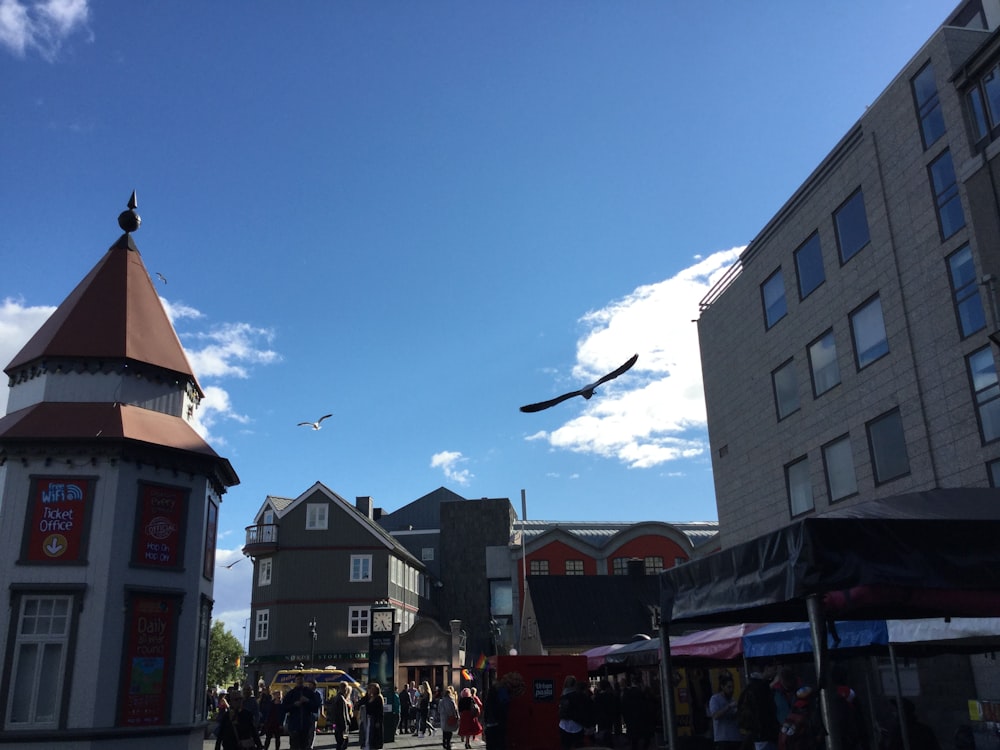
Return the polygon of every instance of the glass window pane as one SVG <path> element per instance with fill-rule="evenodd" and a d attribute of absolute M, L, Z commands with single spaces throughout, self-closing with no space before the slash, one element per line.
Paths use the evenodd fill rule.
<path fill-rule="evenodd" d="M 983 140 L 989 133 L 989 128 L 986 117 L 985 107 L 979 87 L 970 90 L 968 97 L 968 102 L 970 113 L 970 117 L 972 121 L 975 141 Z"/>
<path fill-rule="evenodd" d="M 35 721 L 41 723 L 50 723 L 55 721 L 58 706 L 57 702 L 58 696 L 53 684 L 49 681 L 55 676 L 60 674 L 60 667 L 62 660 L 62 643 L 48 643 L 43 646 L 41 665 L 41 674 L 46 676 L 46 679 L 40 680 L 36 698 Z"/>
<path fill-rule="evenodd" d="M 812 488 L 809 473 L 809 467 L 808 460 L 804 459 L 786 467 L 786 477 L 788 488 L 791 515 L 795 516 L 813 509 L 814 505 Z"/>
<path fill-rule="evenodd" d="M 33 643 L 25 643 L 20 646 L 17 653 L 14 677 L 11 684 L 20 686 L 20 689 L 11 691 L 10 723 L 28 723 L 32 721 L 31 712 L 31 702 L 32 694 L 37 686 L 35 677 L 39 674 L 38 664 L 39 660 L 39 644 Z"/>
<path fill-rule="evenodd" d="M 790 361 L 774 372 L 773 377 L 777 414 L 779 421 L 799 408 L 799 401 L 797 379 L 794 367 L 794 361 Z"/>
<path fill-rule="evenodd" d="M 813 382 L 814 395 L 819 396 L 841 382 L 835 341 L 832 330 L 810 346 L 808 351 Z"/>
<path fill-rule="evenodd" d="M 851 316 L 851 323 L 858 366 L 860 370 L 889 352 L 888 345 L 884 324 L 880 299 L 876 298 Z"/>
<path fill-rule="evenodd" d="M 909 473 L 909 465 L 900 413 L 894 411 L 868 424 L 868 431 L 877 484 L 882 483 Z"/>
<path fill-rule="evenodd" d="M 858 190 L 836 211 L 834 216 L 837 240 L 842 262 L 846 262 L 865 246 L 869 241 L 869 231 L 862 190 Z"/>
<path fill-rule="evenodd" d="M 984 328 L 986 321 L 971 251 L 967 244 L 948 257 L 950 279 L 958 316 L 959 328 L 963 338 Z"/>
<path fill-rule="evenodd" d="M 931 180 L 939 215 L 942 238 L 947 239 L 965 225 L 964 213 L 961 204 L 951 154 L 946 151 L 930 165 Z"/>
<path fill-rule="evenodd" d="M 762 286 L 762 292 L 765 311 L 766 327 L 769 328 L 786 315 L 787 311 L 782 273 L 779 268 Z"/>
<path fill-rule="evenodd" d="M 857 484 L 852 450 L 849 437 L 845 437 L 824 447 L 824 459 L 831 502 L 857 493 Z"/>
<path fill-rule="evenodd" d="M 800 298 L 804 299 L 825 280 L 820 243 L 818 234 L 813 234 L 795 253 L 795 258 L 798 278 Z"/>
<path fill-rule="evenodd" d="M 984 77 L 983 84 L 987 100 L 987 109 L 989 114 L 991 127 L 996 127 L 1000 122 L 1000 76 L 997 75 L 997 69 L 996 68 Z"/>
<path fill-rule="evenodd" d="M 933 67 L 929 62 L 913 80 L 913 90 L 917 106 L 918 116 L 920 120 L 924 146 L 926 148 L 936 141 L 945 131 L 945 125 L 939 102 Z"/>
<path fill-rule="evenodd" d="M 986 346 L 968 356 L 968 364 L 981 426 L 983 441 L 989 442 L 1000 438 L 1000 385 L 991 348 Z"/>

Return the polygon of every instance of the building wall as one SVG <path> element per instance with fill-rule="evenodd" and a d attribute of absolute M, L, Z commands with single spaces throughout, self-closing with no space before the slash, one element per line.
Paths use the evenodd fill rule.
<path fill-rule="evenodd" d="M 970 224 L 942 242 L 927 166 L 946 149 L 950 149 L 957 169 L 971 157 L 961 100 L 948 79 L 956 68 L 986 37 L 985 32 L 945 28 L 929 41 L 744 252 L 741 273 L 702 313 L 698 324 L 721 540 L 723 548 L 786 524 L 791 520 L 785 467 L 804 457 L 808 462 L 815 511 L 831 507 L 822 447 L 848 434 L 856 475 L 857 493 L 839 501 L 844 504 L 935 486 L 987 486 L 986 461 L 997 456 L 997 446 L 982 446 L 965 359 L 969 353 L 988 344 L 986 329 L 962 340 L 956 321 L 946 258 L 965 242 L 971 242 L 980 269 L 982 253 Z M 910 472 L 889 482 L 876 482 L 866 424 L 895 408 L 900 411 Z M 851 313 L 875 295 L 880 298 L 890 353 L 859 371 L 849 323 Z M 940 104 L 948 128 L 943 138 L 924 150 L 910 80 L 929 60 L 933 62 Z M 845 263 L 840 262 L 833 214 L 859 187 L 863 191 L 870 243 Z M 814 398 L 807 352 L 809 344 L 832 328 L 842 382 L 831 390 Z M 818 231 L 826 281 L 804 299 L 799 297 L 794 251 Z M 800 409 L 778 420 L 771 373 L 789 361 L 797 376 Z M 787 316 L 766 329 L 760 287 L 778 268 L 783 273 Z M 960 190 L 967 220 L 970 212 L 964 189 Z"/>

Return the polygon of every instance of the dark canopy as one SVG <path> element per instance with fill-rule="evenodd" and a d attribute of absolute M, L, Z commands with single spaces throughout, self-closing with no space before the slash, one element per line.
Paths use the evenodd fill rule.
<path fill-rule="evenodd" d="M 825 615 L 839 619 L 879 619 L 945 616 L 1000 616 L 1000 489 L 958 488 L 912 493 L 864 503 L 804 518 L 776 531 L 670 569 L 660 575 L 661 614 L 665 622 L 697 622 L 712 623 L 806 621 L 805 601 L 811 594 L 821 596 Z"/>

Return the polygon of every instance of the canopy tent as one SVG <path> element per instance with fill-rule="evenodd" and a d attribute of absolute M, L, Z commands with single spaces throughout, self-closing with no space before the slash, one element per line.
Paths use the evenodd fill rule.
<path fill-rule="evenodd" d="M 617 650 L 622 648 L 624 644 L 611 644 L 606 646 L 601 646 L 590 649 L 580 655 L 587 657 L 587 667 L 589 672 L 597 671 L 605 666 L 607 655 Z"/>
<path fill-rule="evenodd" d="M 1000 616 L 1000 489 L 964 488 L 933 490 L 878 500 L 808 517 L 757 538 L 661 572 L 661 615 L 665 623 L 696 622 L 715 623 L 805 621 L 807 598 L 820 597 L 824 614 L 842 619 L 879 619 L 943 616 Z"/>
<path fill-rule="evenodd" d="M 804 622 L 795 623 L 774 623 L 763 626 L 743 636 L 743 651 L 745 658 L 749 659 L 808 653 L 813 651 L 812 637 L 809 624 Z M 828 648 L 839 650 L 869 647 L 873 645 L 888 645 L 888 630 L 885 620 L 860 621 L 838 621 L 828 635 Z M 833 630 L 837 631 L 835 639 Z"/>
<path fill-rule="evenodd" d="M 745 635 L 759 629 L 760 624 L 741 624 L 698 631 L 670 638 L 670 648 L 672 656 L 679 659 L 692 658 L 728 661 L 741 658 L 743 654 L 743 640 Z M 615 644 L 595 648 L 583 653 L 588 659 L 588 671 L 598 671 L 606 666 L 645 666 L 657 664 L 660 658 L 660 638 L 638 640 L 625 645 Z"/>
<path fill-rule="evenodd" d="M 825 718 L 832 712 L 827 669 L 827 621 L 945 617 L 1000 617 L 1000 490 L 989 488 L 953 488 L 911 493 L 859 504 L 811 516 L 748 541 L 661 572 L 661 635 L 674 623 L 710 623 L 808 621 L 816 671 L 821 677 L 821 707 Z M 672 748 L 676 737 L 672 702 L 661 696 L 661 709 Z M 671 655 L 668 647 L 660 664 L 662 682 L 669 680 Z M 840 747 L 839 731 L 828 724 L 827 748 Z"/>

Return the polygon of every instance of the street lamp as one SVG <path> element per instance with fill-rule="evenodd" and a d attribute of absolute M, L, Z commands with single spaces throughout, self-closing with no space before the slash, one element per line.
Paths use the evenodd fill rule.
<path fill-rule="evenodd" d="M 244 619 L 243 632 L 243 654 L 241 662 L 243 667 L 243 679 L 242 681 L 245 685 L 248 672 L 247 660 L 248 656 L 248 626 L 250 621 L 250 617 Z"/>
<path fill-rule="evenodd" d="M 317 622 L 314 617 L 309 623 L 309 630 L 311 637 L 310 662 L 310 668 L 314 667 L 314 658 L 315 646 L 318 634 L 317 631 Z"/>

